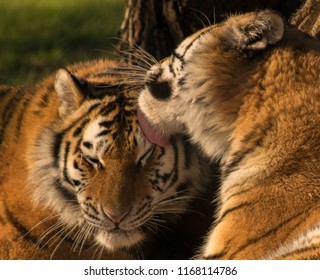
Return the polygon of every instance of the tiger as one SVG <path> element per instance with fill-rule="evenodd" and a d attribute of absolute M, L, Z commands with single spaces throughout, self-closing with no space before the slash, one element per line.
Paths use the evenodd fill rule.
<path fill-rule="evenodd" d="M 189 201 L 201 191 L 205 167 L 197 152 L 182 135 L 169 142 L 164 143 L 165 147 L 151 143 L 145 136 L 137 122 L 137 92 L 128 75 L 130 68 L 122 62 L 105 58 L 77 63 L 61 69 L 32 86 L 20 87 L 0 86 L 0 259 L 131 259 L 136 257 L 139 252 L 139 246 L 167 222 L 184 211 Z"/>
<path fill-rule="evenodd" d="M 203 244 L 194 257 L 200 259 L 320 259 L 320 86 L 319 82 L 320 66 L 320 42 L 286 23 L 280 14 L 271 10 L 260 10 L 231 16 L 221 23 L 207 26 L 184 39 L 168 57 L 150 67 L 145 73 L 145 85 L 140 91 L 138 100 L 141 124 L 148 122 L 148 126 L 141 128 L 150 140 L 155 132 L 167 139 L 179 133 L 188 133 L 191 142 L 197 145 L 208 159 L 219 163 L 221 174 L 217 200 L 218 206 L 212 225 L 205 237 Z M 153 131 L 147 128 L 152 125 Z"/>

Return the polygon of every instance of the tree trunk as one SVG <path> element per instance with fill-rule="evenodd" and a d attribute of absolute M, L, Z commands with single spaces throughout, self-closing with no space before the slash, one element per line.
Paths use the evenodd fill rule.
<path fill-rule="evenodd" d="M 276 10 L 283 14 L 288 19 L 296 11 L 300 4 L 300 0 L 249 0 L 251 1 L 237 0 L 232 1 L 224 0 L 146 0 L 128 0 L 125 16 L 120 31 L 120 35 L 121 41 L 119 47 L 124 50 L 130 45 L 135 45 L 140 47 L 152 55 L 158 60 L 168 56 L 177 45 L 180 42 L 187 36 L 204 26 L 224 20 L 228 15 L 236 13 L 268 8 Z M 314 0 L 308 2 L 319 2 Z"/>

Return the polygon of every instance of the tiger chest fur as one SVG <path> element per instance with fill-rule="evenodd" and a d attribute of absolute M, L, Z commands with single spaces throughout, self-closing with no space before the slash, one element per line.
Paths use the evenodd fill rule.
<path fill-rule="evenodd" d="M 137 93 L 126 86 L 127 76 L 123 65 L 107 60 L 99 60 L 86 63 L 78 64 L 59 70 L 55 76 L 51 76 L 34 87 L 20 88 L 0 87 L 0 259 L 121 259 L 131 257 L 127 249 L 140 245 L 149 233 L 154 231 L 173 215 L 184 211 L 190 197 L 200 189 L 201 167 L 195 152 L 179 137 L 165 148 L 151 144 L 144 136 L 137 124 L 136 109 Z"/>

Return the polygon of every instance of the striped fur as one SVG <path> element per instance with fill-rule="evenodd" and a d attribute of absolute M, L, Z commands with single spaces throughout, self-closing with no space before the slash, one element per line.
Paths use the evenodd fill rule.
<path fill-rule="evenodd" d="M 0 86 L 0 259 L 90 259 L 94 258 L 111 259 L 120 259 L 130 257 L 128 249 L 134 248 L 144 241 L 148 235 L 174 216 L 184 211 L 189 200 L 200 188 L 200 163 L 196 154 L 180 136 L 165 149 L 154 145 L 147 141 L 137 124 L 136 113 L 136 91 L 131 89 L 125 65 L 106 60 L 98 60 L 61 69 L 57 74 L 46 79 L 34 87 L 20 89 Z"/>
<path fill-rule="evenodd" d="M 146 78 L 146 85 L 139 98 L 139 105 L 151 123 L 167 134 L 186 132 L 208 157 L 213 160 L 220 159 L 222 173 L 219 200 L 220 207 L 214 224 L 199 255 L 200 258 L 213 259 L 320 259 L 320 128 L 320 88 L 319 84 L 320 64 L 320 43 L 292 27 L 286 26 L 281 17 L 271 11 L 260 11 L 231 17 L 221 24 L 205 28 L 184 40 L 171 56 L 152 67 L 148 72 Z"/>

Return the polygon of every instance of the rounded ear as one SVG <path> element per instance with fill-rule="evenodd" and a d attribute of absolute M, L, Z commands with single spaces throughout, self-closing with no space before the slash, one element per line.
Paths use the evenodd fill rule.
<path fill-rule="evenodd" d="M 84 100 L 84 96 L 81 87 L 81 80 L 76 77 L 70 73 L 67 69 L 61 69 L 57 71 L 56 78 L 54 86 L 60 101 L 59 108 L 59 114 L 62 118 L 67 116 L 74 112 L 81 105 Z"/>
<path fill-rule="evenodd" d="M 258 12 L 245 14 L 237 17 L 231 18 L 227 21 L 227 25 L 229 28 L 226 40 L 233 46 L 240 49 L 260 50 L 264 49 L 269 45 L 273 45 L 280 41 L 283 37 L 285 28 L 285 24 L 283 19 L 280 15 L 275 12 L 268 10 L 264 11 L 260 11 Z"/>

